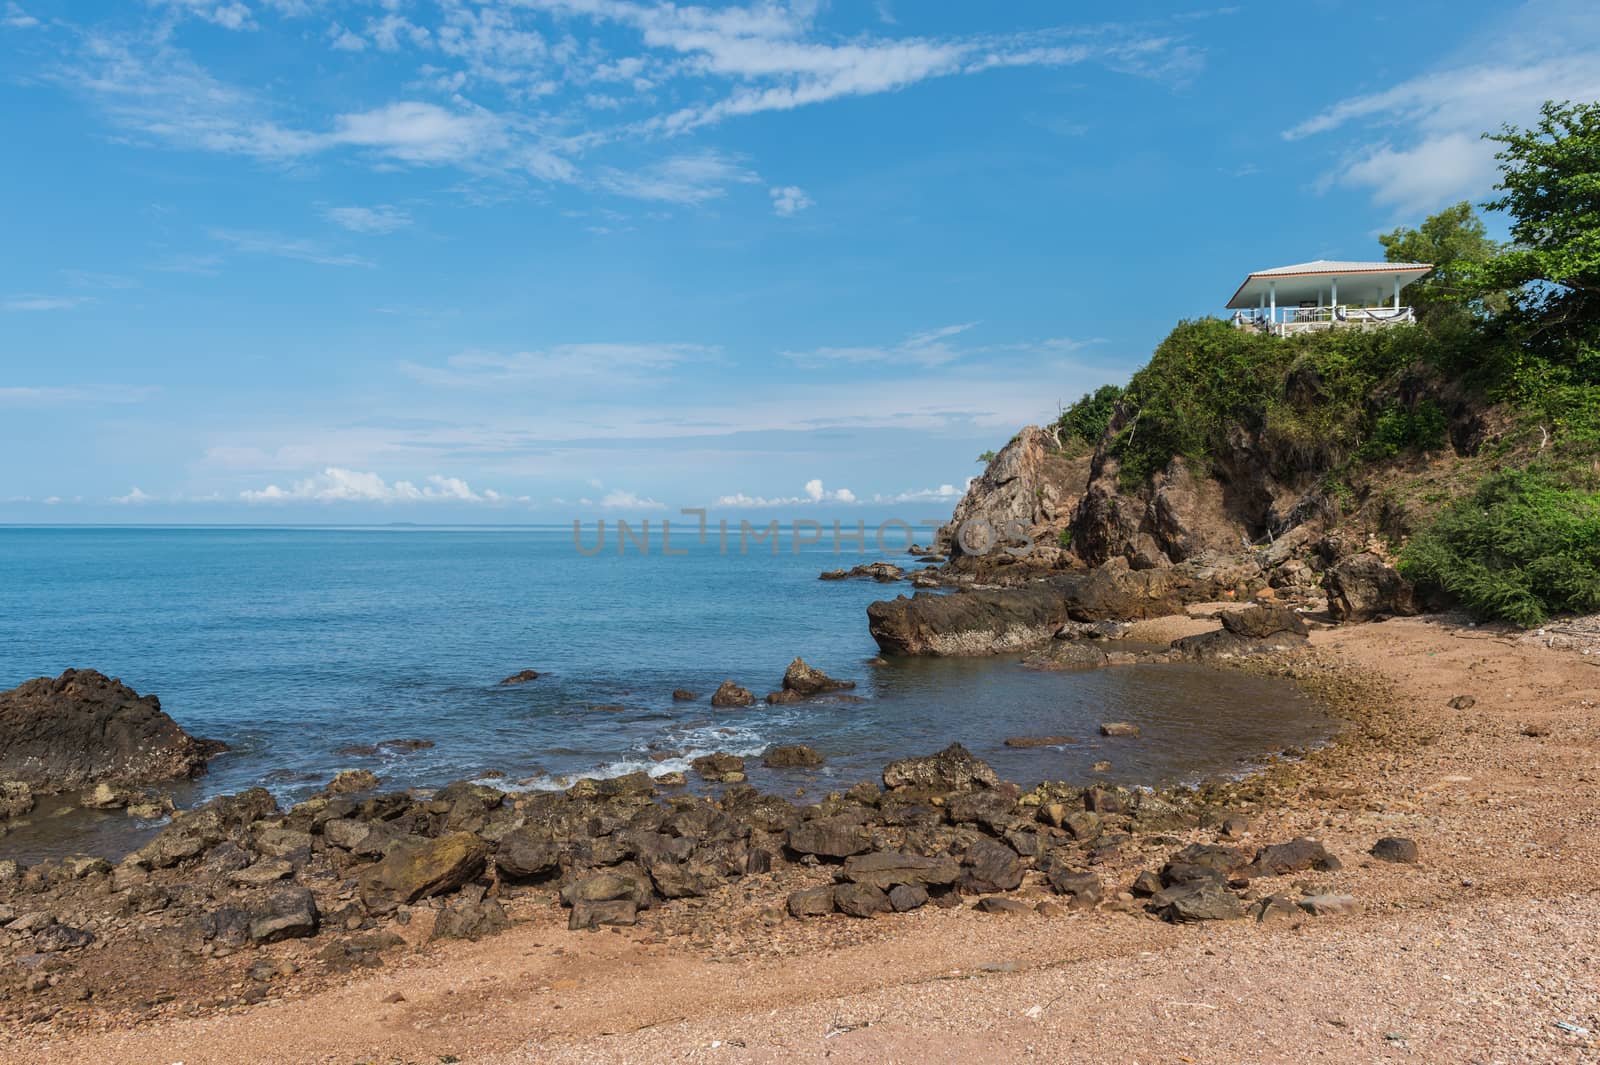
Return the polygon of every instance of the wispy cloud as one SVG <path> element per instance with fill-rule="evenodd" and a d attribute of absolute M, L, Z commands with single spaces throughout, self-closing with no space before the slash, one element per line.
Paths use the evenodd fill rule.
<path fill-rule="evenodd" d="M 68 310 L 94 301 L 90 297 L 31 294 L 24 294 L 6 297 L 0 300 L 0 311 L 13 312 L 38 312 Z"/>
<path fill-rule="evenodd" d="M 41 25 L 40 20 L 26 12 L 18 3 L 9 2 L 5 4 L 4 14 L 0 16 L 0 24 L 12 29 L 28 29 L 37 27 Z"/>
<path fill-rule="evenodd" d="M 1376 202 L 1402 211 L 1421 212 L 1458 199 L 1484 195 L 1496 181 L 1495 144 L 1481 137 L 1505 123 L 1526 124 L 1536 118 L 1539 106 L 1546 100 L 1600 100 L 1600 28 L 1592 14 L 1576 14 L 1559 4 L 1525 4 L 1513 13 L 1508 31 L 1484 39 L 1466 60 L 1411 77 L 1387 89 L 1344 99 L 1285 132 L 1289 141 L 1346 132 L 1352 142 L 1323 183 L 1368 190 Z"/>
<path fill-rule="evenodd" d="M 386 204 L 382 204 L 371 207 L 359 206 L 342 206 L 325 208 L 323 216 L 335 224 L 353 232 L 377 235 L 389 234 L 411 225 L 414 220 L 406 210 Z"/>
<path fill-rule="evenodd" d="M 927 367 L 944 365 L 961 358 L 964 352 L 949 341 L 973 328 L 979 323 L 969 322 L 941 327 L 910 335 L 898 344 L 882 346 L 874 345 L 818 348 L 808 351 L 787 351 L 782 354 L 800 365 L 815 366 L 839 363 L 889 363 Z"/>
<path fill-rule="evenodd" d="M 159 390 L 151 386 L 135 386 L 106 384 L 73 386 L 0 386 L 0 406 L 22 407 L 68 405 L 131 404 L 145 402 Z"/>
<path fill-rule="evenodd" d="M 546 349 L 505 354 L 486 352 L 467 352 L 449 358 L 443 368 L 407 363 L 400 368 L 414 379 L 437 386 L 460 387 L 499 387 L 511 384 L 547 384 L 564 381 L 600 381 L 612 386 L 618 382 L 659 376 L 690 361 L 705 361 L 717 357 L 718 349 L 712 346 L 678 343 L 639 344 L 598 342 L 557 345 Z"/>
<path fill-rule="evenodd" d="M 672 156 L 631 172 L 605 167 L 599 173 L 600 184 L 608 191 L 631 198 L 688 205 L 698 204 L 725 196 L 730 185 L 759 182 L 759 177 L 736 159 L 713 149 Z"/>
<path fill-rule="evenodd" d="M 779 506 L 802 506 L 828 503 L 853 504 L 859 501 L 855 493 L 847 488 L 827 489 L 822 479 L 814 478 L 804 483 L 803 495 L 771 497 L 757 495 L 753 496 L 741 492 L 720 496 L 714 501 L 713 506 L 741 508 L 757 508 Z"/>
<path fill-rule="evenodd" d="M 627 510 L 651 510 L 666 509 L 665 505 L 647 496 L 642 496 L 630 490 L 613 490 L 606 493 L 599 501 L 597 505 L 606 509 Z"/>
<path fill-rule="evenodd" d="M 121 505 L 139 505 L 153 501 L 156 498 L 142 491 L 136 484 L 124 495 L 112 497 L 111 502 Z"/>
<path fill-rule="evenodd" d="M 212 229 L 209 236 L 241 253 L 267 255 L 321 265 L 372 268 L 375 264 L 370 260 L 353 254 L 333 252 L 312 241 L 288 237 L 270 232 Z"/>

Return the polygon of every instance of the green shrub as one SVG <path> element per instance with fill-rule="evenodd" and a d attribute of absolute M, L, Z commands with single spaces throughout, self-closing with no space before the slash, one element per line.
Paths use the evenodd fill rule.
<path fill-rule="evenodd" d="M 1503 471 L 1482 482 L 1470 497 L 1442 511 L 1430 528 L 1406 545 L 1399 562 L 1400 572 L 1423 588 L 1444 591 L 1478 616 L 1504 619 L 1525 627 L 1539 625 L 1552 613 L 1600 609 L 1600 497 L 1591 486 L 1565 479 L 1544 468 Z"/>
<path fill-rule="evenodd" d="M 1090 444 L 1097 444 L 1107 429 L 1124 392 L 1123 387 L 1113 384 L 1106 384 L 1092 393 L 1085 394 L 1060 415 L 1058 425 L 1063 436 L 1072 437 Z"/>
<path fill-rule="evenodd" d="M 1436 450 L 1444 446 L 1447 438 L 1448 422 L 1444 413 L 1433 400 L 1422 399 L 1408 409 L 1396 403 L 1386 407 L 1375 419 L 1372 434 L 1359 450 L 1360 457 L 1371 460 L 1387 458 L 1408 450 Z"/>

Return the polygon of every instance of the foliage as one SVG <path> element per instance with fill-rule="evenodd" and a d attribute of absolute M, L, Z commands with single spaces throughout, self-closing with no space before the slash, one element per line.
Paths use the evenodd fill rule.
<path fill-rule="evenodd" d="M 1448 422 L 1442 409 L 1431 399 L 1423 398 L 1408 408 L 1396 402 L 1388 405 L 1377 415 L 1370 435 L 1359 450 L 1360 457 L 1367 459 L 1379 459 L 1388 458 L 1407 450 L 1431 451 L 1444 447 L 1447 438 Z"/>
<path fill-rule="evenodd" d="M 1512 305 L 1522 327 L 1517 337 L 1526 345 L 1564 362 L 1581 363 L 1583 383 L 1600 383 L 1600 361 L 1593 350 L 1600 345 L 1600 103 L 1577 104 L 1546 102 L 1537 125 L 1527 130 L 1508 125 L 1489 137 L 1504 146 L 1497 156 L 1503 176 L 1496 187 L 1501 195 L 1483 206 L 1511 215 L 1513 244 L 1477 271 L 1482 289 L 1516 289 Z"/>
<path fill-rule="evenodd" d="M 1062 548 L 1068 550 L 1072 549 L 1073 539 L 1072 529 L 1068 527 L 1062 529 L 1059 535 L 1059 543 Z"/>
<path fill-rule="evenodd" d="M 992 449 L 988 449 L 979 454 L 976 461 L 981 464 L 987 465 L 995 459 L 997 452 Z"/>
<path fill-rule="evenodd" d="M 1058 425 L 1061 433 L 1090 444 L 1097 443 L 1106 431 L 1124 394 L 1124 389 L 1114 384 L 1106 384 L 1092 393 L 1085 394 L 1060 415 Z"/>
<path fill-rule="evenodd" d="M 1600 610 L 1600 496 L 1589 486 L 1565 479 L 1546 467 L 1503 471 L 1483 481 L 1471 496 L 1444 510 L 1429 529 L 1409 543 L 1399 559 L 1400 572 L 1423 587 L 1444 591 L 1480 616 L 1504 619 L 1525 627 L 1541 624 L 1552 612 Z"/>
<path fill-rule="evenodd" d="M 1403 299 L 1425 316 L 1441 312 L 1450 305 L 1470 304 L 1474 310 L 1496 312 L 1508 307 L 1507 295 L 1502 291 L 1486 291 L 1473 283 L 1473 269 L 1487 263 L 1501 250 L 1499 244 L 1488 237 L 1484 224 L 1470 202 L 1463 201 L 1430 216 L 1416 228 L 1400 227 L 1378 238 L 1384 248 L 1387 262 L 1433 263 L 1432 272 L 1403 289 Z"/>

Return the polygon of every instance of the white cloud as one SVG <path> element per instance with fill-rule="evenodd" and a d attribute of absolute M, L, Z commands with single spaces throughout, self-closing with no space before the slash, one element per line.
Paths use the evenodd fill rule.
<path fill-rule="evenodd" d="M 149 386 L 109 385 L 27 387 L 23 386 L 0 386 L 0 406 L 46 406 L 76 404 L 129 404 L 142 402 L 154 395 L 157 390 Z"/>
<path fill-rule="evenodd" d="M 373 207 L 353 206 L 330 207 L 323 211 L 324 218 L 348 230 L 359 233 L 381 235 L 391 233 L 411 225 L 413 220 L 406 210 L 381 203 Z"/>
<path fill-rule="evenodd" d="M 148 1 L 171 10 L 195 17 L 230 30 L 254 29 L 255 25 L 250 7 L 236 0 L 150 0 Z"/>
<path fill-rule="evenodd" d="M 786 351 L 783 355 L 799 364 L 812 366 L 836 363 L 893 363 L 922 366 L 940 366 L 961 358 L 964 352 L 947 342 L 952 338 L 972 329 L 977 323 L 970 322 L 946 326 L 910 335 L 899 344 L 886 346 L 823 347 L 804 352 Z"/>
<path fill-rule="evenodd" d="M 28 294 L 7 297 L 0 300 L 0 311 L 13 312 L 38 312 L 71 309 L 94 301 L 87 297 Z"/>
<path fill-rule="evenodd" d="M 825 503 L 852 504 L 858 502 L 857 496 L 849 488 L 826 489 L 822 479 L 814 478 L 804 483 L 802 495 L 783 497 L 752 496 L 741 492 L 720 496 L 714 501 L 713 506 L 738 508 L 815 505 Z"/>
<path fill-rule="evenodd" d="M 606 493 L 599 502 L 599 506 L 610 509 L 643 510 L 665 509 L 665 505 L 653 499 L 641 496 L 632 491 L 622 490 L 613 490 Z"/>
<path fill-rule="evenodd" d="M 339 24 L 331 24 L 328 30 L 328 37 L 332 48 L 338 51 L 351 52 L 362 52 L 369 46 L 364 38 Z"/>
<path fill-rule="evenodd" d="M 124 505 L 137 505 L 152 501 L 155 498 L 134 485 L 127 494 L 111 498 L 113 503 Z"/>
<path fill-rule="evenodd" d="M 516 383 L 550 383 L 562 381 L 600 381 L 609 387 L 619 382 L 656 377 L 688 362 L 715 359 L 718 349 L 703 345 L 672 343 L 646 344 L 612 343 L 579 343 L 508 354 L 469 352 L 450 357 L 443 369 L 409 363 L 402 364 L 401 370 L 417 380 L 437 386 L 466 387 L 500 386 Z"/>
<path fill-rule="evenodd" d="M 390 504 L 402 503 L 447 502 L 489 504 L 505 501 L 508 497 L 492 490 L 474 491 L 467 482 L 458 478 L 432 475 L 420 487 L 409 480 L 387 481 L 378 474 L 330 466 L 320 474 L 294 482 L 285 488 L 271 483 L 260 490 L 245 490 L 239 493 L 239 499 L 251 503 L 316 502 L 322 503 L 361 502 Z"/>
<path fill-rule="evenodd" d="M 673 156 L 651 164 L 637 171 L 627 172 L 613 168 L 602 168 L 598 175 L 602 187 L 616 194 L 639 199 L 693 205 L 724 196 L 729 185 L 759 182 L 759 177 L 734 159 L 713 149 Z"/>
<path fill-rule="evenodd" d="M 910 490 L 888 495 L 878 494 L 873 497 L 873 503 L 945 502 L 953 502 L 960 499 L 974 478 L 968 478 L 960 489 L 949 483 L 942 484 L 933 489 Z"/>
<path fill-rule="evenodd" d="M 786 217 L 791 216 L 814 205 L 814 201 L 798 186 L 773 187 L 769 190 L 776 213 Z"/>
<path fill-rule="evenodd" d="M 1422 212 L 1456 200 L 1487 194 L 1496 180 L 1495 145 L 1480 136 L 1505 124 L 1530 125 L 1544 100 L 1600 100 L 1600 43 L 1594 22 L 1562 13 L 1560 5 L 1527 5 L 1515 11 L 1510 29 L 1480 43 L 1477 57 L 1410 78 L 1384 90 L 1344 99 L 1284 133 L 1289 140 L 1344 133 L 1351 143 L 1324 183 L 1368 190 L 1376 202 L 1406 212 Z"/>
<path fill-rule="evenodd" d="M 29 14 L 18 4 L 14 2 L 8 2 L 5 6 L 5 13 L 0 18 L 0 24 L 13 29 L 21 29 L 34 28 L 41 25 L 40 20 Z"/>
<path fill-rule="evenodd" d="M 237 251 L 250 254 L 262 254 L 322 265 L 337 266 L 374 267 L 374 262 L 357 255 L 333 252 L 312 241 L 288 237 L 268 232 L 214 229 L 209 232 L 212 238 L 231 246 Z"/>

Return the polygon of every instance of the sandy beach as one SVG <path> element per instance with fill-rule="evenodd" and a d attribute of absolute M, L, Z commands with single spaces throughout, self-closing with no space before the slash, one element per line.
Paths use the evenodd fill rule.
<path fill-rule="evenodd" d="M 1600 656 L 1440 619 L 1417 618 L 1314 631 L 1310 649 L 1264 668 L 1285 669 L 1335 700 L 1352 723 L 1334 745 L 1261 774 L 1262 805 L 1249 816 L 1248 846 L 1314 836 L 1344 862 L 1342 871 L 1282 876 L 1282 889 L 1352 896 L 1357 913 L 1169 926 L 1131 906 L 1047 916 L 932 909 L 873 921 L 771 919 L 778 890 L 747 878 L 748 912 L 701 924 L 698 935 L 661 938 L 650 926 L 574 934 L 554 905 L 514 907 L 512 930 L 480 942 L 409 952 L 354 982 L 297 993 L 291 981 L 261 1005 L 192 1018 L 163 1016 L 126 1028 L 53 1034 L 44 1024 L 11 1033 L 16 1060 L 43 1062 L 704 1062 L 1041 1060 L 1066 1062 L 1375 1061 L 1489 1062 L 1600 1059 L 1600 972 L 1592 937 L 1600 903 L 1592 888 L 1600 813 Z M 1374 840 L 1406 835 L 1421 848 L 1418 864 L 1390 864 L 1367 857 Z M 1135 855 L 1116 878 L 1124 885 L 1140 865 Z M 1213 842 L 1216 832 L 1198 829 L 1181 840 Z"/>

